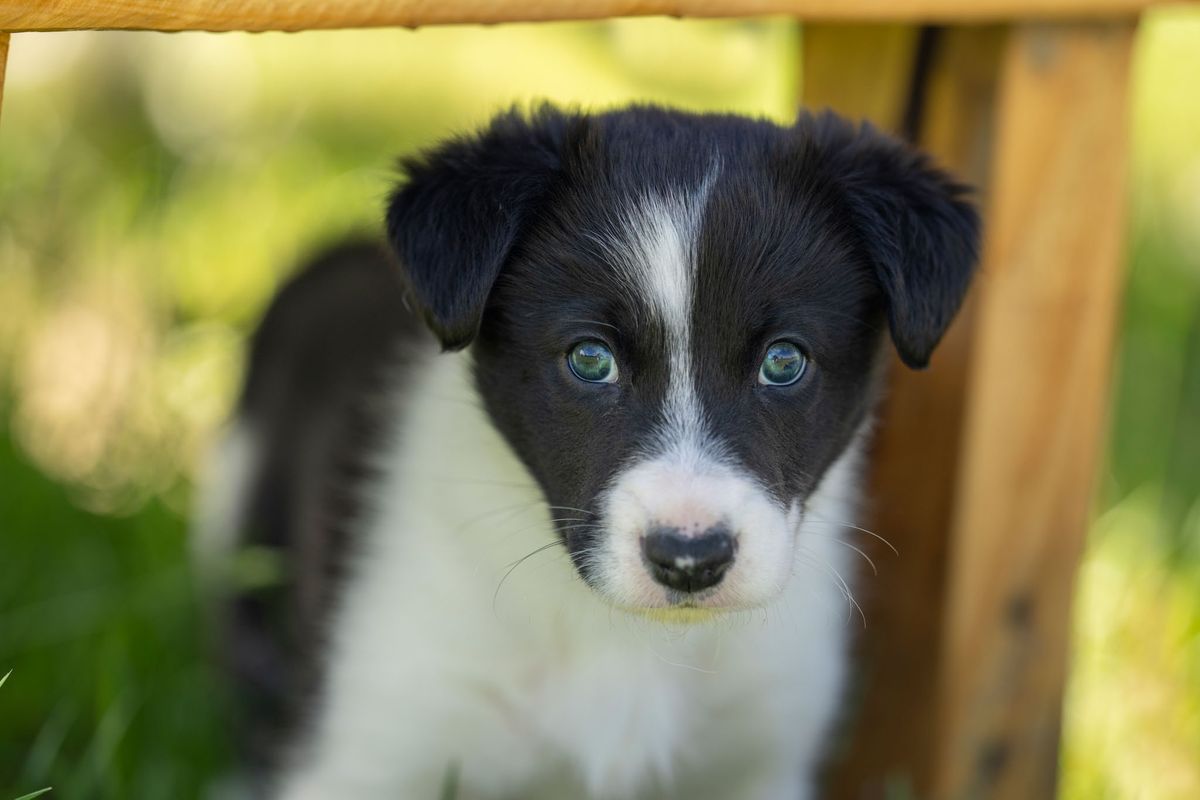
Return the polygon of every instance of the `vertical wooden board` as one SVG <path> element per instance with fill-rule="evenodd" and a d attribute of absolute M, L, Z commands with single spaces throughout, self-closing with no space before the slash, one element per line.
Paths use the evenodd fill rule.
<path fill-rule="evenodd" d="M 918 28 L 902 25 L 804 25 L 802 74 L 803 106 L 814 110 L 831 109 L 851 118 L 868 119 L 887 130 L 897 131 L 902 121 L 919 35 Z"/>
<path fill-rule="evenodd" d="M 1077 563 L 1081 553 L 1102 435 L 1122 269 L 1127 143 L 1126 85 L 1133 25 L 1099 23 L 1017 27 L 1007 44 L 1002 71 L 983 289 L 979 298 L 961 462 L 960 493 L 954 516 L 942 651 L 935 795 L 941 798 L 1046 798 L 1054 796 L 1061 701 L 1067 662 L 1069 608 Z"/>
<path fill-rule="evenodd" d="M 2 111 L 3 101 L 3 93 L 7 59 L 10 40 L 10 34 L 5 32 L 0 32 L 0 111 Z"/>
<path fill-rule="evenodd" d="M 907 753 L 899 753 L 886 736 L 876 736 L 876 725 L 887 720 L 893 704 L 891 678 L 898 674 L 887 664 L 895 635 L 903 636 L 905 614 L 892 601 L 903 581 L 887 548 L 866 536 L 852 540 L 883 568 L 877 576 L 860 568 L 858 598 L 869 624 L 855 643 L 855 661 L 863 666 L 851 690 L 843 735 L 831 753 L 828 795 L 839 797 L 859 797 L 865 786 L 880 784 L 886 774 L 907 764 Z M 919 31 L 911 26 L 824 25 L 804 24 L 802 48 L 802 105 L 813 110 L 828 108 L 852 119 L 866 119 L 885 131 L 897 132 L 901 128 L 918 49 Z M 907 551 L 909 540 L 873 519 L 862 522 Z M 890 428 L 886 411 L 875 439 L 875 451 Z M 891 392 L 892 400 L 903 402 L 906 395 Z"/>
<path fill-rule="evenodd" d="M 928 791 L 935 738 L 936 677 L 944 596 L 947 541 L 954 501 L 972 324 L 969 299 L 926 371 L 915 373 L 895 359 L 872 450 L 870 505 L 863 525 L 892 541 L 901 553 L 898 557 L 867 536 L 854 542 L 868 550 L 879 566 L 879 575 L 861 574 L 859 592 L 869 623 L 859 642 L 861 677 L 844 752 L 833 767 L 831 797 L 903 796 L 904 791 Z M 807 36 L 821 36 L 824 30 L 806 31 L 805 99 L 826 97 L 836 110 L 866 115 L 885 128 L 898 129 L 915 92 L 924 92 L 923 113 L 916 119 L 920 142 L 940 163 L 977 186 L 986 183 L 995 85 L 1004 31 L 1001 27 L 944 29 L 922 39 L 930 49 L 925 75 L 915 76 L 917 32 L 909 28 L 906 64 L 896 61 L 885 76 L 883 66 L 862 54 L 888 52 L 879 42 L 857 49 L 858 69 L 846 58 L 855 51 L 818 39 L 825 47 L 811 48 Z M 813 82 L 820 75 L 887 82 L 887 94 L 879 87 L 848 90 L 831 81 Z M 875 105 L 860 102 L 844 105 L 844 98 L 879 97 Z M 831 62 L 818 71 L 809 67 L 813 59 Z M 878 39 L 882 33 L 865 29 L 864 39 Z M 849 36 L 844 29 L 838 29 L 837 38 Z"/>
<path fill-rule="evenodd" d="M 884 572 L 874 600 L 869 681 L 862 747 L 872 746 L 877 781 L 867 786 L 877 795 L 926 797 L 931 785 L 936 744 L 935 707 L 947 579 L 947 562 L 952 516 L 959 486 L 960 453 L 977 297 L 984 281 L 978 280 L 926 371 L 914 372 L 895 360 L 887 399 L 881 413 L 872 466 L 872 503 L 867 525 L 894 540 L 901 554 Z M 941 31 L 927 77 L 925 111 L 920 121 L 918 143 L 945 166 L 980 189 L 976 199 L 982 202 L 987 184 L 996 82 L 1004 28 L 960 28 Z"/>

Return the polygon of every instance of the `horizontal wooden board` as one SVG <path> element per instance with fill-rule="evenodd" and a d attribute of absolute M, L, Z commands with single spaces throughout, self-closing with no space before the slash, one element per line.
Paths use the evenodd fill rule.
<path fill-rule="evenodd" d="M 311 29 L 370 27 L 412 27 L 438 24 L 595 19 L 628 16 L 726 17 L 784 15 L 815 21 L 983 22 L 1017 19 L 1089 18 L 1133 15 L 1165 0 L 231 0 L 219 3 L 201 0 L 0 0 L 0 30 L 17 31 L 85 29 L 107 29 L 293 31 Z"/>

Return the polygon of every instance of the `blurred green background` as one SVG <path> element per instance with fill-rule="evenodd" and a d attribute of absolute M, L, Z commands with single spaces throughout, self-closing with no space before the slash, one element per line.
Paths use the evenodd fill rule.
<path fill-rule="evenodd" d="M 198 796 L 226 760 L 220 688 L 203 667 L 200 614 L 187 568 L 186 525 L 192 474 L 234 397 L 245 336 L 281 277 L 303 255 L 352 231 L 376 230 L 394 156 L 479 122 L 507 104 L 544 97 L 594 108 L 637 99 L 790 118 L 799 92 L 798 30 L 791 22 L 683 22 L 650 19 L 592 24 L 262 35 L 109 33 L 21 34 L 13 36 L 0 130 L 0 675 L 14 671 L 0 691 L 0 800 L 52 784 L 60 798 L 182 798 Z M 1134 163 L 1129 280 L 1108 458 L 1076 609 L 1074 668 L 1067 706 L 1062 789 L 1067 798 L 1198 798 L 1200 783 L 1200 12 L 1172 11 L 1149 16 L 1140 34 L 1135 71 Z"/>

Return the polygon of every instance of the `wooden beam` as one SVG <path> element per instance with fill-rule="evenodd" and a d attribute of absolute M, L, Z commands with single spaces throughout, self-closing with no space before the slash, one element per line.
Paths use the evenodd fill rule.
<path fill-rule="evenodd" d="M 1077 19 L 1135 15 L 1166 0 L 435 0 L 231 0 L 219 3 L 203 0 L 10 0 L 0 3 L 0 29 L 14 31 L 86 29 L 108 29 L 289 31 L 326 28 L 418 26 L 435 24 L 596 19 L 621 16 L 736 17 L 787 15 L 808 21 L 933 22 L 983 22 L 1019 19 Z"/>
<path fill-rule="evenodd" d="M 929 711 L 938 695 L 936 684 L 949 533 L 955 498 L 973 319 L 971 297 L 935 354 L 930 368 L 918 374 L 894 359 L 885 404 L 881 409 L 871 460 L 871 501 L 864 525 L 893 542 L 901 554 L 897 557 L 865 536 L 854 544 L 866 548 L 879 567 L 878 577 L 868 571 L 860 577 L 859 596 L 869 623 L 857 646 L 861 673 L 844 749 L 834 766 L 829 797 L 925 796 L 932 779 L 937 720 Z M 996 80 L 1005 30 L 997 27 L 943 29 L 919 35 L 915 28 L 808 26 L 805 31 L 805 104 L 828 105 L 843 113 L 870 118 L 880 126 L 897 132 L 907 121 L 923 147 L 933 153 L 940 163 L 979 187 L 986 185 Z M 926 50 L 923 73 L 917 73 L 919 39 Z M 924 110 L 909 118 L 909 104 Z"/>
<path fill-rule="evenodd" d="M 7 59 L 10 41 L 10 34 L 6 32 L 0 32 L 0 109 L 2 109 L 3 101 L 3 93 Z"/>
<path fill-rule="evenodd" d="M 961 460 L 960 494 L 954 517 L 941 653 L 938 745 L 933 798 L 1035 798 L 1055 797 L 1061 703 L 1068 659 L 1070 610 L 1076 569 L 1084 543 L 1110 388 L 1110 360 L 1123 277 L 1128 118 L 1126 92 L 1133 28 L 1131 24 L 1020 25 L 1007 43 L 1002 71 L 988 227 Z"/>

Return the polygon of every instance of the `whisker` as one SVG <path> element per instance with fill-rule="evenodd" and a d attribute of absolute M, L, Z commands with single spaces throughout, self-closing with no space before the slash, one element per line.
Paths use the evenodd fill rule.
<path fill-rule="evenodd" d="M 817 523 L 837 525 L 857 531 L 875 538 L 891 549 L 898 558 L 900 556 L 899 550 L 887 539 L 876 532 L 848 522 L 819 518 L 806 514 L 804 518 L 807 521 L 811 521 Z"/>
<path fill-rule="evenodd" d="M 597 516 L 596 512 L 581 508 L 566 506 L 547 505 L 546 508 L 553 510 L 561 510 L 574 511 L 588 514 L 593 516 Z"/>
<path fill-rule="evenodd" d="M 826 574 L 834 578 L 840 586 L 843 593 L 849 602 L 858 612 L 862 620 L 864 629 L 867 627 L 867 621 L 863 609 L 853 596 L 848 584 L 836 569 L 831 565 L 821 562 L 814 563 L 809 561 L 810 566 L 817 566 L 822 569 L 827 570 Z M 815 556 L 815 554 L 807 553 L 806 554 Z"/>
<path fill-rule="evenodd" d="M 578 524 L 557 526 L 557 530 L 579 530 L 583 529 L 598 530 L 602 529 L 602 526 L 595 523 L 585 522 L 581 522 Z"/>
<path fill-rule="evenodd" d="M 541 520 L 515 529 L 501 531 L 503 539 L 509 539 L 529 531 L 547 527 Z M 596 524 L 588 520 L 577 518 L 553 518 L 549 520 L 551 531 L 559 529 L 560 524 L 568 522 L 586 524 Z"/>
<path fill-rule="evenodd" d="M 800 558 L 799 561 L 800 564 L 820 570 L 824 570 L 823 565 L 817 561 L 811 558 Z M 848 602 L 850 599 L 845 588 L 835 582 L 834 586 Z M 802 557 L 808 555 L 806 552 L 797 554 Z M 828 576 L 827 572 L 823 573 Z"/>
<path fill-rule="evenodd" d="M 619 332 L 619 328 L 614 324 L 588 319 L 568 319 L 564 322 L 569 322 L 585 324 L 607 327 Z"/>
<path fill-rule="evenodd" d="M 504 584 L 512 573 L 522 564 L 529 559 L 538 554 L 559 545 L 559 541 L 555 540 L 536 548 L 511 564 L 498 583 L 493 595 L 492 606 L 493 614 L 496 614 L 498 597 L 501 590 Z"/>
<path fill-rule="evenodd" d="M 809 536 L 813 536 L 834 541 L 854 551 L 863 557 L 868 563 L 873 571 L 874 575 L 878 576 L 878 570 L 876 565 L 872 559 L 861 549 L 845 541 L 838 536 L 825 535 L 813 532 L 807 532 L 802 535 Z"/>
<path fill-rule="evenodd" d="M 522 503 L 509 505 L 483 512 L 469 518 L 460 525 L 459 532 L 465 531 L 474 525 L 485 520 L 494 515 L 500 515 L 506 521 L 526 510 L 534 507 L 539 504 L 537 501 L 529 501 Z"/>

